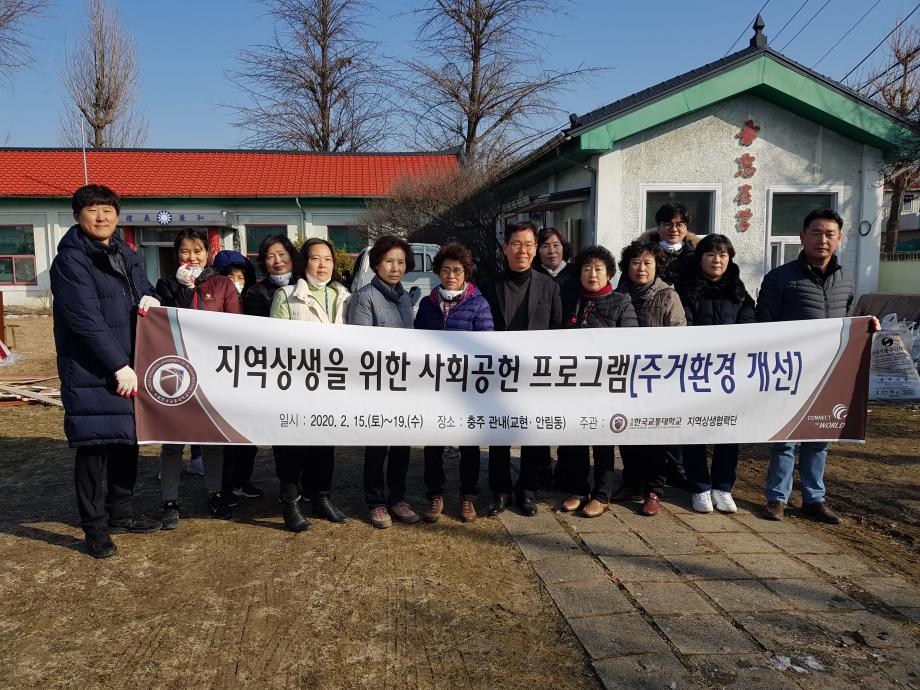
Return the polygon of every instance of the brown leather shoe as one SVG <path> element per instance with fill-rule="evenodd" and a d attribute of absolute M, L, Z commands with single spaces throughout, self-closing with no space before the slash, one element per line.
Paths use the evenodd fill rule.
<path fill-rule="evenodd" d="M 477 517 L 475 506 L 475 496 L 461 495 L 461 518 L 463 522 L 468 523 L 474 522 Z"/>
<path fill-rule="evenodd" d="M 559 510 L 561 512 L 574 512 L 583 506 L 588 498 L 583 496 L 573 495 L 561 503 Z"/>
<path fill-rule="evenodd" d="M 650 516 L 657 515 L 660 509 L 660 498 L 655 492 L 651 492 L 645 496 L 644 504 L 641 511 L 643 515 Z"/>
<path fill-rule="evenodd" d="M 596 499 L 591 499 L 582 509 L 580 512 L 581 515 L 588 518 L 593 518 L 598 517 L 608 510 L 609 504 L 600 502 Z"/>
<path fill-rule="evenodd" d="M 623 483 L 610 498 L 612 502 L 619 502 L 638 499 L 642 497 L 641 491 L 639 487 L 629 486 Z"/>
<path fill-rule="evenodd" d="M 443 496 L 433 496 L 430 500 L 429 506 L 423 515 L 423 518 L 426 523 L 436 523 L 442 515 L 444 507 L 444 501 Z"/>
<path fill-rule="evenodd" d="M 803 503 L 802 508 L 802 512 L 807 515 L 814 518 L 819 521 L 829 524 L 840 524 L 843 520 L 827 506 L 826 502 L 822 501 L 821 502 Z"/>
<path fill-rule="evenodd" d="M 771 501 L 765 506 L 763 517 L 766 519 L 776 521 L 782 521 L 784 518 L 784 512 L 786 505 L 783 501 Z"/>

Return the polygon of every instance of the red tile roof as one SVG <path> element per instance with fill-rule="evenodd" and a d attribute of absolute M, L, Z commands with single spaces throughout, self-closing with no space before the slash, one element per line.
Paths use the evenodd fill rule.
<path fill-rule="evenodd" d="M 444 173 L 457 167 L 459 159 L 456 153 L 332 154 L 226 150 L 87 150 L 88 181 L 109 186 L 123 197 L 362 197 L 386 195 L 398 179 Z M 0 197 L 68 197 L 84 182 L 81 150 L 69 149 L 22 149 L 0 148 Z"/>

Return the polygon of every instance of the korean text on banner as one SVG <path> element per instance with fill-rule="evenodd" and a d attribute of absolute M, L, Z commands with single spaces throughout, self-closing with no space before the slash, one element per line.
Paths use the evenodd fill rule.
<path fill-rule="evenodd" d="M 135 366 L 141 381 L 135 407 L 139 442 L 288 445 L 582 445 L 764 442 L 786 440 L 864 440 L 870 345 L 870 317 L 691 328 L 582 329 L 532 332 L 446 332 L 322 324 L 158 307 L 139 320 Z"/>

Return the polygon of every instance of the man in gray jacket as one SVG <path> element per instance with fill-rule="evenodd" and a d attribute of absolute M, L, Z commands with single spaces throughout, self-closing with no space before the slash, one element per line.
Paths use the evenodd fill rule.
<path fill-rule="evenodd" d="M 854 297 L 853 279 L 839 264 L 836 253 L 841 241 L 842 219 L 834 210 L 814 210 L 805 217 L 800 237 L 803 248 L 797 259 L 774 269 L 765 276 L 758 295 L 757 322 L 766 322 L 845 317 L 851 314 Z M 827 442 L 800 442 L 799 473 L 802 486 L 803 512 L 822 522 L 837 524 L 842 520 L 828 506 L 825 500 L 824 473 L 827 455 Z M 773 443 L 765 489 L 766 503 L 765 518 L 781 521 L 792 490 L 796 442 Z M 874 321 L 874 330 L 878 330 L 878 322 Z"/>

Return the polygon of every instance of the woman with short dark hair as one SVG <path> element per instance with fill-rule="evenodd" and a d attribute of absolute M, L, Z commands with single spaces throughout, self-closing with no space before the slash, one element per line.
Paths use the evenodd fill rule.
<path fill-rule="evenodd" d="M 674 289 L 659 277 L 658 272 L 667 265 L 664 251 L 656 244 L 635 241 L 623 249 L 619 266 L 624 275 L 617 290 L 632 299 L 639 327 L 686 326 L 686 319 L 680 301 Z M 644 497 L 643 514 L 653 516 L 659 512 L 666 471 L 665 446 L 621 446 L 621 455 L 623 462 L 623 484 L 610 500 L 617 501 L 629 500 L 639 495 Z"/>
<path fill-rule="evenodd" d="M 562 234 L 559 230 L 553 227 L 545 227 L 539 231 L 537 241 L 537 252 L 539 261 L 535 268 L 553 278 L 559 285 L 561 290 L 577 290 L 578 278 L 569 268 L 569 264 L 573 251 L 572 245 Z"/>
<path fill-rule="evenodd" d="M 594 245 L 580 252 L 573 261 L 571 271 L 579 278 L 579 288 L 574 302 L 564 316 L 563 322 L 566 328 L 613 328 L 636 327 L 638 323 L 632 303 L 628 296 L 614 291 L 611 281 L 616 271 L 616 262 L 608 249 Z M 580 509 L 584 517 L 597 517 L 607 510 L 612 496 L 615 450 L 613 445 L 593 446 L 594 462 L 594 482 L 593 489 L 588 483 L 590 447 L 586 446 L 559 446 L 558 451 L 558 481 L 571 496 L 561 504 L 561 512 L 572 512 Z"/>
<path fill-rule="evenodd" d="M 450 243 L 441 247 L 433 260 L 433 267 L 440 279 L 440 285 L 432 290 L 429 296 L 421 300 L 415 322 L 415 329 L 458 331 L 494 331 L 491 310 L 487 301 L 470 281 L 473 265 L 472 255 L 466 247 L 457 243 Z M 443 446 L 426 446 L 424 450 L 424 478 L 429 506 L 424 515 L 425 522 L 436 523 L 444 509 L 444 491 Z M 478 446 L 461 446 L 459 467 L 461 504 L 461 520 L 472 523 L 476 518 L 475 501 L 478 495 L 478 483 L 480 467 L 480 450 Z"/>
<path fill-rule="evenodd" d="M 707 235 L 697 245 L 694 260 L 680 277 L 677 287 L 687 317 L 688 325 L 720 325 L 756 322 L 755 304 L 741 280 L 739 267 L 732 261 L 735 251 L 729 238 L 722 235 Z M 739 452 L 739 444 L 714 444 L 711 474 L 707 462 L 707 450 L 705 444 L 683 446 L 684 465 L 690 490 L 693 510 L 702 513 L 711 513 L 714 507 L 722 513 L 735 513 L 737 509 L 731 493 L 735 481 Z"/>
<path fill-rule="evenodd" d="M 375 274 L 371 281 L 352 296 L 347 316 L 348 324 L 400 328 L 413 328 L 414 317 L 412 299 L 401 283 L 403 275 L 414 268 L 414 258 L 410 247 L 404 239 L 393 236 L 383 236 L 376 241 L 369 253 L 369 263 Z M 373 527 L 384 529 L 392 526 L 390 511 L 401 521 L 408 524 L 417 523 L 420 518 L 405 498 L 410 449 L 406 446 L 369 446 L 365 448 L 364 479 L 365 498 Z M 387 463 L 386 479 L 383 471 Z"/>

